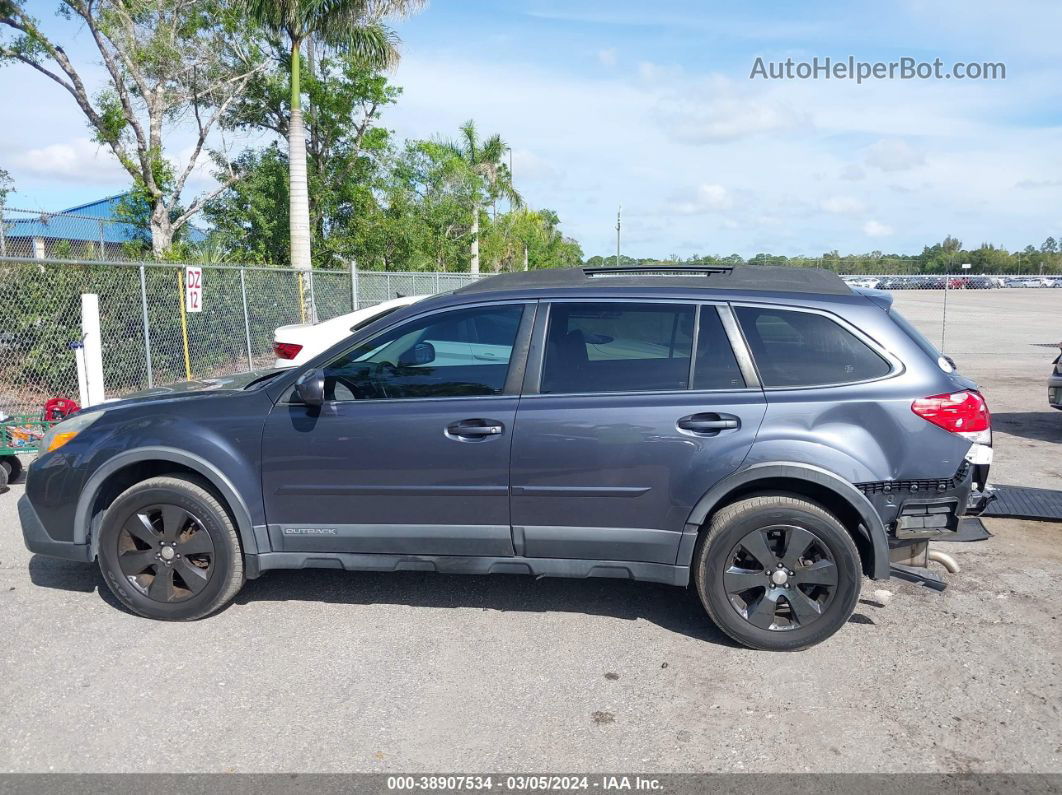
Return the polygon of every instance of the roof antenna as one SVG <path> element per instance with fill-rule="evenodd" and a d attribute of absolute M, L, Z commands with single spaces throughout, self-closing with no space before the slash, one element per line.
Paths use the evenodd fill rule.
<path fill-rule="evenodd" d="M 620 253 L 621 231 L 621 217 L 622 205 L 619 205 L 617 211 L 616 234 L 616 256 L 615 261 L 616 267 L 620 267 Z"/>

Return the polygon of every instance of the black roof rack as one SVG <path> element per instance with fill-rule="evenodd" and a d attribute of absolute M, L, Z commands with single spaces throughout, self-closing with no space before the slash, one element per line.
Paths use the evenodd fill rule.
<path fill-rule="evenodd" d="M 634 287 L 716 289 L 758 291 L 813 293 L 835 295 L 852 295 L 851 288 L 834 272 L 822 269 L 779 266 L 666 265 L 594 267 L 509 272 L 482 279 L 454 292 L 471 293 L 533 289 L 558 289 Z"/>
<path fill-rule="evenodd" d="M 585 275 L 590 278 L 597 276 L 628 275 L 645 275 L 660 276 L 698 274 L 707 275 L 732 272 L 734 266 L 728 265 L 668 265 L 664 264 L 649 266 L 610 266 L 588 267 L 581 268 Z"/>

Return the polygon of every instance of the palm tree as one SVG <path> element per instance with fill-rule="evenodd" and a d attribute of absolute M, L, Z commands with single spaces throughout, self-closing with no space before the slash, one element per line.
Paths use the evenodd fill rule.
<path fill-rule="evenodd" d="M 447 143 L 446 147 L 453 155 L 461 160 L 466 168 L 479 180 L 483 181 L 488 201 L 501 197 L 508 199 L 514 207 L 522 205 L 522 199 L 513 186 L 510 172 L 503 159 L 507 146 L 498 133 L 480 141 L 473 121 L 469 120 L 461 126 L 460 140 Z M 479 250 L 479 216 L 483 201 L 479 185 L 474 185 L 472 195 L 471 260 L 471 273 L 480 273 Z"/>
<path fill-rule="evenodd" d="M 288 124 L 290 257 L 292 267 L 307 272 L 311 267 L 311 243 L 307 178 L 305 131 L 301 107 L 300 60 L 302 44 L 312 38 L 324 46 L 361 57 L 370 68 L 382 69 L 393 66 L 399 59 L 397 35 L 380 21 L 386 17 L 409 15 L 424 6 L 424 0 L 240 0 L 245 13 L 269 33 L 276 36 L 286 36 L 290 45 L 290 119 Z M 308 294 L 309 314 L 313 315 L 312 298 Z"/>

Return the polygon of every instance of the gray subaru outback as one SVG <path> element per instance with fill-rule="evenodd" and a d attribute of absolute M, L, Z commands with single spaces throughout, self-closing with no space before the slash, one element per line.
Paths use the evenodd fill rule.
<path fill-rule="evenodd" d="M 156 619 L 183 620 L 205 617 L 228 603 L 246 580 L 273 569 L 317 567 L 352 570 L 627 578 L 694 588 L 713 623 L 734 639 L 757 649 L 795 650 L 820 642 L 845 624 L 857 601 L 863 576 L 878 580 L 928 564 L 928 541 L 957 533 L 958 521 L 983 492 L 992 454 L 989 411 L 979 391 L 892 307 L 888 294 L 853 289 L 825 270 L 766 267 L 669 267 L 665 270 L 592 268 L 505 274 L 398 309 L 363 327 L 301 368 L 186 384 L 87 409 L 51 429 L 30 472 L 19 508 L 26 545 L 35 552 L 99 565 L 107 585 L 129 610 Z"/>

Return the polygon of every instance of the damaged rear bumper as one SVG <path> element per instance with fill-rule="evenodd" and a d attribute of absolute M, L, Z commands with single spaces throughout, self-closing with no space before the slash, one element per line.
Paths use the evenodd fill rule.
<path fill-rule="evenodd" d="M 993 498 L 985 489 L 990 461 L 979 455 L 964 461 L 951 479 L 892 481 L 856 484 L 872 503 L 882 519 L 888 533 L 891 576 L 938 590 L 944 590 L 946 582 L 927 567 L 930 561 L 940 562 L 950 573 L 958 573 L 958 565 L 950 555 L 930 548 L 929 541 L 957 538 L 960 518 L 979 515 Z"/>

